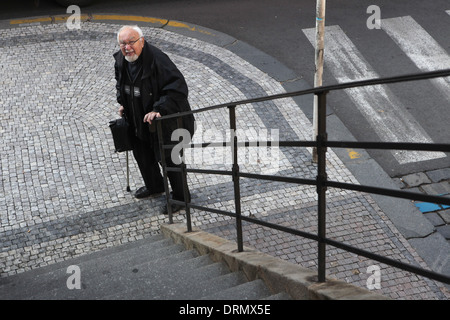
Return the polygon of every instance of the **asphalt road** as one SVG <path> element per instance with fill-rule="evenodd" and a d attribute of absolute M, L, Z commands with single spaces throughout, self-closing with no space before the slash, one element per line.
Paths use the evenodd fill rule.
<path fill-rule="evenodd" d="M 325 60 L 324 85 L 373 77 L 385 77 L 450 67 L 450 3 L 446 0 L 393 0 L 342 0 L 328 1 L 326 12 L 327 37 L 325 43 Z M 96 0 L 93 4 L 81 10 L 90 13 L 111 13 L 149 16 L 192 23 L 228 34 L 255 47 L 280 61 L 296 73 L 298 77 L 312 86 L 314 77 L 314 48 L 308 37 L 315 25 L 316 0 L 163 0 L 141 1 Z M 427 81 L 393 85 L 375 91 L 334 93 L 328 97 L 328 104 L 359 141 L 393 141 L 399 137 L 413 141 L 447 143 L 450 139 L 450 80 L 439 83 Z M 370 153 L 391 177 L 427 170 L 450 167 L 449 154 L 397 154 L 387 151 L 371 151 Z M 65 13 L 65 8 L 49 0 L 37 2 L 30 0 L 2 4 L 0 19 L 4 19 Z M 373 16 L 373 11 L 367 12 L 369 5 L 379 6 L 382 29 L 370 29 L 367 24 Z"/>

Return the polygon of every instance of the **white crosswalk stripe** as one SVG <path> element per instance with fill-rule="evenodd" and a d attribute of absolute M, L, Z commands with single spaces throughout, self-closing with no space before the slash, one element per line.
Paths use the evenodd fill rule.
<path fill-rule="evenodd" d="M 408 57 L 414 62 L 417 67 L 423 71 L 432 71 L 450 68 L 450 55 L 410 16 L 395 18 L 383 19 L 381 25 L 382 29 L 389 35 Z M 440 78 L 431 80 L 447 99 L 450 103 L 450 77 Z"/>
<path fill-rule="evenodd" d="M 382 141 L 389 142 L 411 142 L 432 143 L 433 141 L 421 126 L 400 102 L 388 87 L 383 85 L 348 89 L 346 91 L 357 108 L 361 112 Z M 339 26 L 326 26 L 325 31 L 325 65 L 339 83 L 376 78 L 380 78 L 356 47 Z M 430 160 L 445 157 L 444 153 L 436 152 L 396 151 L 395 149 L 392 153 L 396 160 L 401 164 Z M 315 45 L 315 28 L 303 29 L 303 31 L 313 46 Z"/>

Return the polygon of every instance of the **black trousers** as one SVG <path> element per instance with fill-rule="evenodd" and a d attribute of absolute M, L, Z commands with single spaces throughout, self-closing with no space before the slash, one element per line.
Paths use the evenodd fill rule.
<path fill-rule="evenodd" d="M 146 187 L 153 193 L 164 192 L 164 182 L 159 163 L 158 150 L 155 150 L 155 143 L 139 139 L 135 136 L 133 154 L 137 163 Z M 172 198 L 175 200 L 184 201 L 184 196 L 182 178 L 182 174 L 179 172 L 175 172 L 169 171 L 167 174 L 172 190 Z M 171 150 L 167 150 L 165 154 L 166 165 L 170 167 L 178 167 L 173 162 L 170 156 Z"/>

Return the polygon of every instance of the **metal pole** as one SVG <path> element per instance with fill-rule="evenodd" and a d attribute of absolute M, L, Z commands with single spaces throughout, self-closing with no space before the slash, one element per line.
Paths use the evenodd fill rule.
<path fill-rule="evenodd" d="M 318 235 L 319 239 L 318 244 L 318 282 L 326 282 L 326 245 L 324 240 L 326 236 L 326 190 L 327 188 L 326 183 L 327 179 L 326 168 L 326 153 L 327 149 L 326 144 L 327 140 L 326 123 L 326 92 L 322 92 L 318 94 L 318 127 L 317 144 L 318 166 L 317 182 L 318 204 Z"/>
<path fill-rule="evenodd" d="M 190 202 L 189 196 L 189 192 L 187 178 L 187 174 L 186 165 L 183 159 L 185 159 L 183 157 L 184 147 L 181 151 L 180 155 L 181 159 L 181 165 L 180 163 L 182 181 L 183 187 L 183 194 L 184 198 L 186 215 L 187 229 L 188 232 L 192 232 L 192 227 L 191 218 L 190 207 L 187 202 Z M 182 128 L 182 117 L 178 117 L 177 122 L 178 128 Z M 180 142 L 182 141 L 182 137 L 180 137 Z"/>
<path fill-rule="evenodd" d="M 129 192 L 131 191 L 130 187 L 129 170 L 129 154 L 127 150 L 126 152 L 126 159 L 127 175 L 127 185 L 126 189 L 128 193 Z"/>
<path fill-rule="evenodd" d="M 236 212 L 236 221 L 238 252 L 243 252 L 243 245 L 242 224 L 241 213 L 240 196 L 239 173 L 238 157 L 237 148 L 236 123 L 235 105 L 227 107 L 229 108 L 230 125 L 231 133 L 232 149 L 233 165 L 232 172 L 234 187 L 235 208 Z"/>
<path fill-rule="evenodd" d="M 162 124 L 162 120 L 158 121 L 157 122 L 157 130 L 159 147 L 162 167 L 164 184 L 165 190 L 166 204 L 168 207 L 169 224 L 173 224 L 173 216 L 171 206 L 169 200 L 170 202 L 170 195 L 168 183 L 167 169 L 167 165 L 165 157 L 165 151 L 163 147 L 163 141 Z"/>
<path fill-rule="evenodd" d="M 318 87 L 322 86 L 323 65 L 324 59 L 324 46 L 325 24 L 325 14 L 326 0 L 317 0 L 316 7 L 316 37 L 315 60 L 315 70 L 314 87 Z M 317 95 L 314 95 L 313 122 L 313 139 L 316 139 L 318 132 L 318 106 Z M 317 149 L 313 147 L 313 162 L 317 163 Z"/>

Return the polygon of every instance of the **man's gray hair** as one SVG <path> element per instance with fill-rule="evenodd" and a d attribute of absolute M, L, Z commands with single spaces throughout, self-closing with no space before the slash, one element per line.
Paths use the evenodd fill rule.
<path fill-rule="evenodd" d="M 117 40 L 119 44 L 119 36 L 121 32 L 125 29 L 130 28 L 138 32 L 140 38 L 144 36 L 142 31 L 141 28 L 136 25 L 125 25 L 121 27 L 117 33 Z"/>

